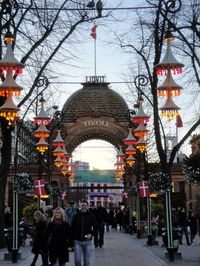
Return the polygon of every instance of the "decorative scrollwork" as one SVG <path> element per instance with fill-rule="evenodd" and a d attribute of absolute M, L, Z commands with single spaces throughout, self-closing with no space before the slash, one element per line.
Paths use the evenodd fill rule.
<path fill-rule="evenodd" d="M 126 112 L 126 116 L 129 122 L 129 127 L 134 127 L 134 124 L 132 122 L 132 118 L 136 115 L 136 111 L 132 109 L 130 109 Z"/>
<path fill-rule="evenodd" d="M 45 76 L 41 76 L 38 80 L 36 85 L 38 88 L 42 87 L 46 87 L 45 88 L 49 85 L 49 81 L 47 77 Z"/>
<path fill-rule="evenodd" d="M 125 133 L 122 131 L 117 131 L 116 134 L 117 138 L 121 139 L 122 140 L 126 137 Z"/>
<path fill-rule="evenodd" d="M 131 118 L 135 116 L 136 112 L 135 110 L 131 109 L 130 109 L 126 112 L 126 116 L 129 121 L 130 121 Z"/>
<path fill-rule="evenodd" d="M 146 86 L 148 83 L 148 78 L 144 75 L 139 75 L 135 77 L 134 82 L 135 85 L 138 90 L 140 90 L 140 88 Z"/>
<path fill-rule="evenodd" d="M 165 3 L 164 4 L 166 12 L 173 14 L 174 14 L 180 10 L 182 6 L 182 4 L 181 0 L 168 0 L 163 2 Z"/>

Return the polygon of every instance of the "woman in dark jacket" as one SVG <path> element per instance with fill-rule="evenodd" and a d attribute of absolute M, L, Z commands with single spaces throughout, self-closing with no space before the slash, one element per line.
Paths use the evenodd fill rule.
<path fill-rule="evenodd" d="M 51 221 L 48 225 L 46 236 L 46 240 L 47 238 L 48 240 L 49 262 L 50 261 L 52 266 L 57 266 L 55 265 L 64 266 L 67 264 L 65 263 L 69 261 L 69 254 L 68 247 L 71 240 L 71 236 L 70 227 L 66 220 L 65 211 L 61 208 L 59 207 L 54 210 L 54 213 Z"/>
<path fill-rule="evenodd" d="M 41 211 L 37 211 L 34 213 L 35 223 L 35 227 L 36 227 L 34 240 L 33 243 L 32 251 L 35 255 L 32 264 L 31 262 L 31 266 L 35 266 L 36 262 L 38 258 L 39 254 L 41 254 L 43 266 L 48 266 L 48 257 L 47 250 L 45 244 L 45 236 L 47 227 L 46 220 L 44 214 L 43 215 Z"/>

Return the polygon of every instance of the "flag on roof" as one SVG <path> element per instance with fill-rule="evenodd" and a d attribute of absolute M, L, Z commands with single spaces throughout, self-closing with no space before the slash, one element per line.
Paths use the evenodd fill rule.
<path fill-rule="evenodd" d="M 176 117 L 176 126 L 179 127 L 183 127 L 183 124 L 181 116 L 178 114 Z"/>
<path fill-rule="evenodd" d="M 96 40 L 97 34 L 96 36 L 96 31 L 97 25 L 93 24 L 95 25 L 92 27 L 90 36 L 95 40 Z"/>

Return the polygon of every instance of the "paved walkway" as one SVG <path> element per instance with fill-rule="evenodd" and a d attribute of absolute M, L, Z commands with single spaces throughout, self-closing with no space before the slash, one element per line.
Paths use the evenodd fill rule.
<path fill-rule="evenodd" d="M 135 235 L 132 236 L 128 234 L 121 232 L 113 230 L 108 233 L 105 233 L 105 244 L 103 248 L 98 248 L 93 250 L 92 266 L 156 266 L 168 265 L 185 266 L 195 266 L 200 265 L 200 249 L 199 242 L 200 244 L 200 239 L 197 237 L 195 241 L 195 245 L 191 246 L 186 246 L 184 239 L 182 244 L 179 249 L 182 254 L 182 260 L 177 259 L 171 264 L 165 257 L 165 249 L 162 245 L 161 237 L 159 240 L 159 245 L 150 247 L 146 245 L 146 239 L 136 239 Z M 30 266 L 32 259 L 31 249 L 30 245 L 25 247 L 21 247 L 20 250 L 22 253 L 22 260 L 18 261 L 17 265 L 22 266 Z M 0 250 L 0 265 L 5 266 L 13 264 L 9 261 L 3 261 L 3 255 L 6 250 Z M 73 266 L 73 252 L 70 252 L 70 261 L 66 266 Z M 37 263 L 37 266 L 41 266 L 42 264 L 40 258 Z"/>

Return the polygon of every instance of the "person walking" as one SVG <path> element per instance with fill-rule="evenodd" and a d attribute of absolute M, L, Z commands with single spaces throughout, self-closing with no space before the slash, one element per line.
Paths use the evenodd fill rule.
<path fill-rule="evenodd" d="M 75 209 L 74 208 L 74 202 L 70 202 L 65 211 L 65 214 L 67 218 L 67 220 L 70 226 L 71 226 L 72 221 L 75 214 L 77 213 Z M 72 239 L 71 240 L 70 244 L 69 242 L 69 246 L 73 252 L 74 250 L 74 243 Z"/>
<path fill-rule="evenodd" d="M 98 224 L 97 229 L 94 235 L 94 244 L 96 249 L 98 246 L 101 247 L 104 245 L 104 233 L 105 225 L 108 221 L 108 215 L 107 210 L 103 207 L 101 206 L 101 202 L 97 202 L 97 207 L 95 211 L 94 212 L 95 218 Z"/>
<path fill-rule="evenodd" d="M 197 233 L 197 220 L 193 212 L 191 210 L 188 215 L 187 222 L 188 220 L 188 225 L 190 229 L 190 240 L 192 246 L 194 244 L 193 241 Z"/>
<path fill-rule="evenodd" d="M 71 225 L 73 218 L 76 213 L 76 210 L 74 208 L 74 202 L 70 202 L 65 211 L 65 214 L 67 218 L 68 223 Z"/>
<path fill-rule="evenodd" d="M 69 253 L 68 249 L 69 243 L 71 240 L 71 231 L 70 226 L 67 221 L 66 218 L 65 213 L 63 209 L 59 207 L 58 207 L 53 211 L 53 216 L 51 220 L 48 225 L 46 235 L 46 241 L 48 241 L 49 261 L 51 262 L 51 266 L 64 266 L 67 264 L 65 263 L 69 261 Z"/>
<path fill-rule="evenodd" d="M 88 209 L 88 203 L 87 201 L 83 201 L 80 206 L 80 211 L 73 217 L 72 224 L 72 231 L 74 242 L 75 247 L 74 248 L 74 258 L 75 266 L 81 266 L 82 260 L 82 256 L 83 258 L 84 266 L 89 266 L 91 265 L 90 260 L 91 262 L 92 248 L 92 237 L 94 234 L 97 226 L 96 221 L 94 217 Z"/>
<path fill-rule="evenodd" d="M 181 235 L 180 244 L 182 244 L 182 238 L 184 232 L 186 240 L 187 245 L 191 245 L 190 244 L 188 233 L 188 229 L 187 216 L 184 208 L 179 208 L 178 215 L 178 224 L 181 229 Z"/>
<path fill-rule="evenodd" d="M 43 266 L 48 266 L 48 255 L 47 250 L 45 244 L 45 235 L 47 227 L 46 220 L 44 214 L 40 211 L 36 211 L 34 212 L 35 226 L 35 236 L 33 242 L 32 252 L 34 255 L 33 262 L 32 260 L 31 266 L 35 266 L 39 255 L 41 255 L 42 259 Z"/>

